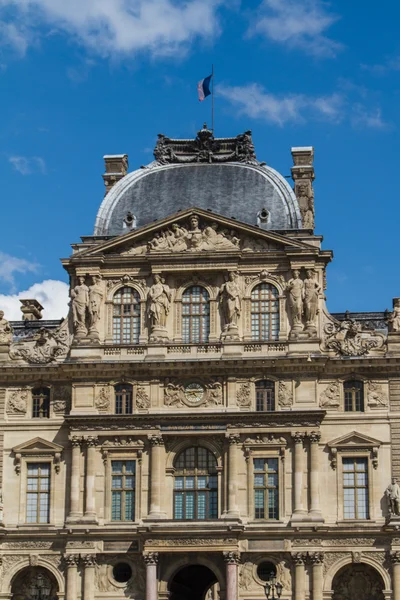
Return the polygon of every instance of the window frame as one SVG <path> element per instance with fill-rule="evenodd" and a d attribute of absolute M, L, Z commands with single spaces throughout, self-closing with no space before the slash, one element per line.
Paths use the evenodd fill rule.
<path fill-rule="evenodd" d="M 370 491 L 369 468 L 369 461 L 368 457 L 362 456 L 341 456 L 342 470 L 342 487 L 343 501 L 342 505 L 343 511 L 343 521 L 370 521 L 370 516 L 369 508 L 370 504 Z M 354 490 L 354 517 L 349 517 L 345 516 L 345 502 L 346 498 L 345 491 L 347 489 Z M 359 496 L 358 490 L 362 490 L 366 488 L 366 497 L 365 508 L 366 516 L 361 518 L 358 514 Z M 366 473 L 367 486 L 361 486 L 357 484 L 356 477 L 356 473 Z M 350 473 L 354 474 L 354 486 L 345 485 L 345 473 Z M 352 461 L 353 465 L 353 470 L 344 469 L 345 461 Z M 357 469 L 357 461 L 363 462 L 365 466 L 365 470 L 361 471 Z"/>
<path fill-rule="evenodd" d="M 254 382 L 255 406 L 255 411 L 261 413 L 271 412 L 275 412 L 277 409 L 276 401 L 277 389 L 276 390 L 277 382 L 272 379 L 259 379 Z M 264 391 L 266 392 L 270 390 L 272 391 L 272 400 L 271 404 L 273 409 L 269 410 L 264 408 L 263 409 L 258 409 L 259 402 L 258 399 L 258 392 Z M 268 383 L 271 384 L 269 388 L 263 387 L 265 388 L 258 389 L 258 385 L 259 386 L 264 383 Z M 264 394 L 265 398 L 263 399 L 263 403 L 264 407 L 267 402 L 268 404 L 268 397 L 267 399 L 268 393 Z"/>
<path fill-rule="evenodd" d="M 34 386 L 31 390 L 31 395 L 32 417 L 34 419 L 49 419 L 51 415 L 51 411 L 52 401 L 51 403 L 52 395 L 52 390 L 50 386 L 43 385 Z M 46 414 L 42 415 L 35 415 L 35 400 L 40 398 L 41 394 L 34 394 L 35 390 L 47 390 L 48 394 L 47 395 L 47 401 Z M 39 411 L 40 413 L 40 408 Z"/>
<path fill-rule="evenodd" d="M 254 507 L 254 511 L 252 517 L 254 521 L 268 521 L 272 522 L 279 521 L 280 515 L 279 511 L 280 497 L 279 474 L 280 469 L 279 458 L 278 456 L 270 456 L 256 457 L 252 456 L 253 466 L 253 485 Z M 276 472 L 277 485 L 274 487 L 269 485 L 268 480 L 268 476 L 270 473 L 269 469 L 265 467 L 267 461 L 276 461 L 276 467 L 275 474 Z M 256 491 L 263 490 L 263 506 L 264 516 L 257 516 L 256 514 L 258 509 L 256 505 Z M 269 517 L 269 503 L 270 495 L 275 489 L 276 493 L 276 497 L 275 508 L 277 515 L 276 517 Z M 256 476 L 261 474 L 263 475 L 264 482 L 262 486 L 256 486 Z M 264 461 L 264 469 L 262 470 L 256 469 L 255 465 L 256 461 Z"/>
<path fill-rule="evenodd" d="M 250 340 L 254 342 L 275 342 L 279 341 L 281 329 L 281 325 L 280 321 L 281 317 L 280 294 L 278 287 L 273 283 L 266 281 L 261 281 L 255 284 L 250 291 L 249 304 L 250 332 Z M 265 286 L 267 286 L 269 292 L 267 302 L 270 310 L 266 311 L 261 310 L 261 306 L 263 301 L 261 294 L 259 293 L 257 298 L 253 298 L 253 294 L 258 290 L 260 290 Z M 268 315 L 267 321 L 268 323 L 268 336 L 263 336 L 263 322 L 262 315 Z M 272 326 L 272 315 L 277 315 L 276 322 L 276 332 Z M 258 323 L 256 332 L 255 333 L 253 325 L 256 320 Z M 253 310 L 253 307 L 256 302 L 258 306 L 258 310 Z M 276 311 L 272 310 L 273 303 L 276 303 Z M 276 296 L 271 295 L 272 290 L 275 290 Z M 258 315 L 258 319 L 254 319 L 253 315 Z"/>
<path fill-rule="evenodd" d="M 361 379 L 352 378 L 343 381 L 342 385 L 343 401 L 343 411 L 347 414 L 358 414 L 366 412 L 365 399 L 365 382 Z M 349 384 L 353 384 L 355 383 L 360 384 L 356 389 L 353 385 L 352 392 L 357 389 L 361 392 L 361 397 L 360 402 L 361 408 L 359 409 L 355 408 L 357 401 L 354 393 L 352 393 L 351 403 L 353 407 L 349 410 L 346 410 L 346 386 Z"/>
<path fill-rule="evenodd" d="M 183 292 L 181 298 L 181 335 L 183 344 L 208 344 L 210 340 L 211 330 L 211 296 L 207 288 L 201 284 L 190 284 Z M 207 301 L 193 302 L 193 295 L 191 291 L 196 288 L 201 289 L 200 297 L 203 297 L 204 291 L 207 296 Z M 199 317 L 198 339 L 193 335 L 193 317 Z M 204 313 L 202 309 L 197 313 L 193 313 L 192 308 L 193 306 L 208 307 L 208 313 Z M 190 314 L 185 314 L 184 310 L 185 306 L 190 306 Z M 188 292 L 190 292 L 190 302 L 185 302 Z M 206 335 L 203 336 L 204 324 L 204 320 L 206 324 Z M 188 324 L 188 334 L 185 333 L 185 327 L 186 321 Z"/>
<path fill-rule="evenodd" d="M 374 521 L 379 513 L 379 508 L 377 504 L 376 508 L 373 501 L 374 489 L 374 475 L 373 460 L 371 457 L 371 453 L 367 448 L 353 449 L 348 449 L 342 448 L 337 460 L 337 519 L 338 523 L 348 524 L 353 522 L 360 523 L 369 523 Z M 344 497 L 343 474 L 343 458 L 351 458 L 349 459 L 361 458 L 367 460 L 368 492 L 368 518 L 355 519 L 349 518 L 345 518 L 344 513 Z"/>
<path fill-rule="evenodd" d="M 129 415 L 133 414 L 134 410 L 133 403 L 134 392 L 134 388 L 133 384 L 129 383 L 117 383 L 113 385 L 114 399 L 114 415 Z M 126 391 L 125 389 L 125 393 L 121 393 L 119 394 L 118 387 L 130 388 L 130 395 L 129 406 L 130 410 L 127 410 L 127 403 L 128 401 Z M 118 395 L 122 395 L 121 396 L 121 412 L 117 411 Z"/>
<path fill-rule="evenodd" d="M 129 524 L 137 523 L 148 514 L 142 514 L 142 507 L 145 507 L 145 503 L 142 497 L 143 490 L 142 483 L 143 466 L 142 465 L 143 441 L 132 439 L 129 444 L 129 451 L 126 447 L 122 451 L 118 441 L 114 440 L 105 440 L 101 447 L 102 456 L 105 467 L 104 511 L 104 519 L 106 524 L 115 527 L 121 526 L 125 527 Z M 117 521 L 112 519 L 112 461 L 134 461 L 136 470 L 135 481 L 135 496 L 134 517 L 134 521 L 126 520 Z"/>
<path fill-rule="evenodd" d="M 127 458 L 123 459 L 113 456 L 110 460 L 111 496 L 110 519 L 111 523 L 131 523 L 135 522 L 136 513 L 137 477 L 137 460 L 132 458 Z M 118 475 L 121 475 L 123 485 L 119 488 L 114 488 L 113 484 L 116 473 L 113 469 L 113 464 L 118 462 L 123 463 L 122 470 Z M 114 492 L 118 492 L 121 499 L 121 519 L 114 519 L 113 516 L 114 505 L 113 504 Z M 131 462 L 134 464 L 133 480 L 134 478 L 134 487 L 130 488 L 126 487 L 126 477 L 128 476 L 126 470 L 126 463 Z M 127 492 L 133 492 L 133 503 L 132 519 L 126 518 L 126 502 Z"/>
<path fill-rule="evenodd" d="M 139 291 L 136 287 L 126 284 L 112 291 L 111 297 L 109 303 L 111 307 L 110 312 L 110 323 L 111 339 L 109 340 L 113 345 L 130 346 L 140 344 L 143 327 L 143 315 L 142 304 L 143 300 Z M 115 314 L 114 310 L 116 306 L 122 307 L 127 306 L 131 307 L 129 315 L 125 315 L 126 318 L 130 317 L 130 341 L 124 341 L 124 326 L 123 322 L 124 314 L 122 308 L 119 314 Z M 131 295 L 135 298 L 136 302 L 134 303 L 125 303 L 122 301 L 125 289 L 131 290 Z M 119 340 L 116 340 L 115 331 L 115 319 L 119 318 Z M 114 300 L 118 293 L 121 295 L 121 302 L 117 304 Z M 137 313 L 131 308 L 137 306 Z M 135 328 L 135 321 L 136 320 L 137 325 Z"/>
<path fill-rule="evenodd" d="M 51 461 L 40 461 L 36 462 L 30 459 L 26 464 L 26 480 L 25 503 L 26 508 L 25 513 L 25 523 L 28 525 L 46 525 L 50 524 L 51 503 L 52 489 L 52 466 Z M 29 495 L 33 493 L 36 495 L 36 520 L 32 521 L 28 519 L 28 513 L 30 505 Z M 47 498 L 47 516 L 45 521 L 40 521 L 41 509 L 41 497 L 44 492 Z M 35 479 L 37 482 L 37 488 L 33 490 L 29 488 L 29 479 Z M 37 477 L 29 473 L 30 466 L 37 466 L 38 472 Z M 41 474 L 41 470 L 44 465 L 48 466 L 48 477 L 43 477 Z M 43 490 L 41 486 L 42 480 L 48 480 L 48 490 Z"/>

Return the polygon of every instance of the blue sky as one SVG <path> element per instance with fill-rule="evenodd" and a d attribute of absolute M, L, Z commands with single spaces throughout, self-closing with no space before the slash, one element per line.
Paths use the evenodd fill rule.
<path fill-rule="evenodd" d="M 315 146 L 315 169 L 316 233 L 324 235 L 324 247 L 334 250 L 335 259 L 328 269 L 327 307 L 332 311 L 353 310 L 383 310 L 391 307 L 391 297 L 400 296 L 397 243 L 400 213 L 398 183 L 400 107 L 400 4 L 394 0 L 381 4 L 371 0 L 324 2 L 317 0 L 68 0 L 0 0 L 0 168 L 2 203 L 2 233 L 0 241 L 0 302 L 10 319 L 18 317 L 18 294 L 34 294 L 45 303 L 47 318 L 64 315 L 67 277 L 58 259 L 70 254 L 70 243 L 91 232 L 103 194 L 103 154 L 128 153 L 131 170 L 151 161 L 156 135 L 161 132 L 172 137 L 192 137 L 210 115 L 210 98 L 199 104 L 195 84 L 216 65 L 215 136 L 232 136 L 251 128 L 258 158 L 286 175 L 291 174 L 290 146 L 311 145 Z"/>

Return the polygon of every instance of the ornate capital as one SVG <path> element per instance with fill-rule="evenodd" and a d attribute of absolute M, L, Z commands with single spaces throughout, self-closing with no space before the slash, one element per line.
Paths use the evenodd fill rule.
<path fill-rule="evenodd" d="M 320 552 L 312 552 L 308 554 L 308 556 L 309 560 L 312 565 L 322 565 L 324 561 L 324 553 Z"/>
<path fill-rule="evenodd" d="M 85 438 L 84 437 L 83 441 L 87 446 L 89 448 L 94 447 L 98 445 L 99 441 L 97 436 L 89 436 Z"/>
<path fill-rule="evenodd" d="M 159 557 L 159 553 L 157 552 L 148 552 L 143 555 L 143 559 L 146 565 L 146 566 L 157 565 Z"/>
<path fill-rule="evenodd" d="M 65 563 L 68 568 L 73 567 L 77 567 L 79 563 L 79 555 L 72 554 L 68 554 L 64 556 Z"/>
<path fill-rule="evenodd" d="M 82 437 L 73 435 L 75 436 L 70 437 L 70 439 L 72 447 L 80 447 L 82 443 Z"/>
<path fill-rule="evenodd" d="M 305 434 L 304 433 L 296 432 L 293 434 L 292 432 L 292 439 L 293 439 L 295 444 L 302 444 L 304 440 L 305 436 Z"/>
<path fill-rule="evenodd" d="M 229 434 L 227 439 L 228 439 L 229 446 L 230 445 L 235 445 L 240 443 L 240 434 L 236 434 Z"/>
<path fill-rule="evenodd" d="M 395 565 L 400 564 L 400 553 L 399 551 L 395 551 L 390 554 L 390 558 L 394 566 Z"/>
<path fill-rule="evenodd" d="M 148 439 L 151 446 L 163 446 L 164 444 L 164 440 L 162 436 L 163 435 L 157 434 L 153 435 L 148 435 Z"/>
<path fill-rule="evenodd" d="M 223 552 L 224 561 L 228 564 L 233 564 L 237 565 L 240 564 L 240 554 L 236 552 L 228 551 L 230 552 Z"/>
<path fill-rule="evenodd" d="M 299 565 L 305 565 L 307 558 L 307 553 L 297 552 L 292 555 L 293 560 L 296 566 Z"/>
<path fill-rule="evenodd" d="M 318 431 L 311 431 L 308 435 L 308 437 L 310 441 L 310 443 L 319 443 L 321 438 L 321 433 Z"/>
<path fill-rule="evenodd" d="M 85 555 L 81 555 L 81 558 L 85 568 L 89 568 L 97 566 L 96 565 L 96 555 L 92 554 L 83 554 Z"/>

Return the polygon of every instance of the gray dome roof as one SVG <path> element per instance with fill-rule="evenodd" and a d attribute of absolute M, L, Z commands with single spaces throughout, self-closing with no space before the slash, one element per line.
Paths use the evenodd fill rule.
<path fill-rule="evenodd" d="M 285 179 L 276 171 L 255 159 L 255 155 L 243 155 L 243 135 L 236 138 L 199 140 L 202 134 L 207 135 L 208 130 L 203 129 L 193 143 L 186 140 L 171 140 L 160 135 L 155 154 L 157 161 L 146 167 L 125 175 L 106 195 L 97 214 L 94 235 L 119 235 L 127 232 L 126 219 L 128 214 L 134 215 L 136 228 L 166 217 L 186 208 L 199 207 L 239 221 L 273 230 L 298 229 L 302 227 L 299 206 L 295 194 Z M 206 157 L 203 148 L 207 147 Z"/>

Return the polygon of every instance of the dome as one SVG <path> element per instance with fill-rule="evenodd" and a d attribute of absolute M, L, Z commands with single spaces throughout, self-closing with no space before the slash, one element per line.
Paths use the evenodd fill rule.
<path fill-rule="evenodd" d="M 173 140 L 160 135 L 155 151 L 156 161 L 145 167 L 128 174 L 115 184 L 105 197 L 97 214 L 94 235 L 119 235 L 127 232 L 127 219 L 138 228 L 187 208 L 198 207 L 253 225 L 258 225 L 264 229 L 281 230 L 302 228 L 298 202 L 293 191 L 285 179 L 272 168 L 256 160 L 249 132 L 233 138 L 214 139 L 210 131 L 203 128 L 195 140 Z"/>

